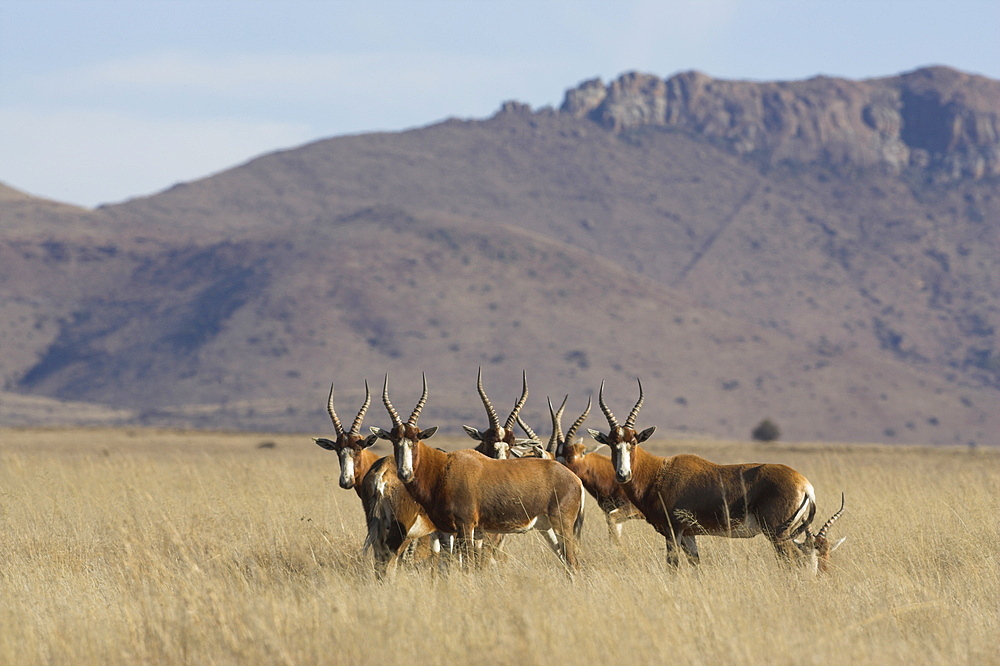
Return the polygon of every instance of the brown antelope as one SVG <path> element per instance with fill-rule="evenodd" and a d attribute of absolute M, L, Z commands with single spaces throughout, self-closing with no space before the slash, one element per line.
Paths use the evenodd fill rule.
<path fill-rule="evenodd" d="M 413 499 L 397 476 L 393 460 L 389 457 L 380 458 L 368 449 L 378 440 L 374 433 L 365 438 L 360 434 L 360 428 L 371 400 L 367 382 L 365 382 L 366 398 L 350 429 L 345 431 L 334 409 L 334 388 L 331 384 L 327 408 L 337 434 L 336 440 L 313 438 L 318 446 L 338 453 L 341 471 L 339 483 L 343 489 L 354 489 L 363 503 L 368 531 L 364 546 L 365 550 L 372 548 L 378 576 L 384 575 L 413 541 L 426 536 L 432 536 L 432 547 L 437 553 L 441 548 L 435 533 L 435 527 L 421 507 Z"/>
<path fill-rule="evenodd" d="M 579 479 L 556 461 L 528 458 L 496 461 L 470 449 L 445 452 L 428 446 L 423 442 L 436 432 L 436 426 L 420 431 L 416 425 L 428 395 L 426 377 L 423 378 L 423 393 L 411 415 L 404 424 L 389 400 L 386 376 L 383 392 L 383 402 L 394 426 L 388 431 L 373 427 L 371 432 L 392 443 L 399 477 L 439 530 L 457 536 L 460 562 L 471 562 L 477 558 L 476 541 L 481 541 L 486 533 L 520 533 L 535 529 L 545 532 L 549 544 L 571 573 L 577 568 L 576 541 L 583 527 L 584 491 Z"/>
<path fill-rule="evenodd" d="M 478 374 L 477 383 L 478 391 L 486 410 L 489 421 L 489 428 L 484 431 L 465 425 L 461 426 L 471 438 L 480 442 L 474 449 L 489 457 L 496 459 L 510 459 L 514 447 L 522 447 L 533 440 L 516 439 L 513 426 L 518 419 L 518 414 L 529 396 L 526 381 L 526 373 L 522 373 L 522 392 L 514 407 L 503 426 L 501 426 L 498 416 L 489 399 L 483 387 L 482 380 L 482 370 L 480 366 Z"/>
<path fill-rule="evenodd" d="M 473 449 L 491 458 L 503 460 L 517 455 L 523 446 L 532 440 L 516 439 L 513 426 L 528 396 L 528 391 L 525 372 L 522 373 L 522 391 L 520 396 L 504 425 L 501 426 L 496 412 L 483 387 L 482 380 L 482 369 L 480 365 L 477 380 L 477 389 L 486 410 L 489 421 L 489 429 L 482 431 L 467 425 L 462 426 L 468 435 L 480 443 Z M 482 543 L 487 547 L 492 560 L 500 559 L 505 538 L 504 534 L 487 534 Z"/>
<path fill-rule="evenodd" d="M 610 457 L 593 452 L 604 444 L 585 448 L 582 438 L 576 438 L 576 432 L 589 415 L 591 404 L 590 399 L 585 410 L 563 436 L 561 420 L 567 401 L 567 395 L 558 410 L 554 410 L 551 401 L 548 402 L 553 431 L 546 451 L 552 453 L 556 460 L 564 464 L 580 478 L 586 490 L 594 497 L 605 516 L 611 538 L 620 545 L 623 525 L 627 520 L 644 518 L 642 513 L 630 502 L 623 489 L 615 480 L 615 470 Z"/>
<path fill-rule="evenodd" d="M 814 536 L 808 529 L 816 513 L 815 491 L 809 481 L 794 469 L 781 464 L 743 464 L 719 465 L 694 455 L 683 454 L 664 458 L 652 454 L 639 447 L 655 431 L 654 426 L 637 433 L 635 422 L 643 401 L 642 385 L 639 381 L 639 397 L 624 425 L 620 425 L 604 400 L 602 383 L 598 401 L 610 427 L 608 435 L 589 430 L 596 440 L 611 447 L 616 479 L 629 499 L 665 539 L 668 565 L 677 566 L 679 561 L 674 544 L 679 543 L 689 562 L 697 565 L 699 558 L 695 536 L 703 534 L 747 539 L 761 533 L 767 537 L 781 558 L 799 557 L 815 570 L 826 570 L 829 555 L 840 543 L 830 546 L 825 533 L 843 511 L 843 505 Z M 792 540 L 804 532 L 806 536 L 802 543 Z"/>

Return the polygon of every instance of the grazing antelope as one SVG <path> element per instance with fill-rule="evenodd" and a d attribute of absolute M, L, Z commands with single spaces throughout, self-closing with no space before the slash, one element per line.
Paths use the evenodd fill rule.
<path fill-rule="evenodd" d="M 839 542 L 832 548 L 826 538 L 826 531 L 842 513 L 843 507 L 814 535 L 808 530 L 816 512 L 815 492 L 809 481 L 794 469 L 780 464 L 743 464 L 719 465 L 694 455 L 683 454 L 664 458 L 652 454 L 637 446 L 652 436 L 655 426 L 637 433 L 634 423 L 644 400 L 640 381 L 639 397 L 624 425 L 620 425 L 603 398 L 603 381 L 598 401 L 611 429 L 607 435 L 595 430 L 589 431 L 597 441 L 610 446 L 616 479 L 629 499 L 666 540 L 667 564 L 677 567 L 679 560 L 674 544 L 679 543 L 689 562 L 697 565 L 699 558 L 695 536 L 703 534 L 747 539 L 761 533 L 767 537 L 781 558 L 788 559 L 796 556 L 816 570 L 826 570 L 829 555 Z M 803 532 L 806 536 L 802 543 L 792 540 Z"/>
<path fill-rule="evenodd" d="M 483 387 L 482 380 L 482 370 L 480 366 L 478 374 L 477 383 L 478 391 L 486 410 L 489 421 L 489 428 L 484 431 L 465 425 L 461 426 L 471 438 L 480 442 L 474 449 L 489 457 L 496 459 L 510 459 L 514 447 L 520 447 L 534 440 L 516 439 L 513 427 L 519 417 L 519 413 L 527 399 L 528 395 L 526 380 L 526 373 L 522 372 L 522 393 L 502 427 L 499 419 Z"/>
<path fill-rule="evenodd" d="M 565 465 L 580 478 L 585 488 L 594 498 L 604 513 L 612 540 L 620 545 L 623 525 L 627 520 L 644 518 L 642 513 L 630 502 L 623 489 L 616 481 L 614 467 L 610 458 L 593 452 L 603 444 L 585 448 L 582 438 L 576 438 L 576 432 L 590 414 L 591 399 L 585 410 L 563 436 L 561 421 L 568 397 L 567 395 L 558 410 L 554 410 L 551 401 L 548 402 L 553 430 L 546 451 L 554 455 L 555 459 Z"/>
<path fill-rule="evenodd" d="M 368 449 L 378 440 L 374 433 L 365 438 L 360 434 L 360 428 L 371 399 L 366 380 L 366 398 L 350 429 L 345 431 L 334 409 L 334 388 L 331 384 L 327 408 L 337 434 L 336 440 L 313 438 L 318 446 L 338 453 L 341 470 L 339 485 L 345 489 L 354 488 L 363 504 L 368 531 L 364 546 L 365 550 L 372 547 L 377 573 L 381 578 L 395 563 L 396 559 L 415 540 L 432 534 L 432 548 L 438 553 L 440 546 L 435 534 L 435 527 L 421 507 L 412 498 L 398 477 L 392 458 L 386 457 L 380 458 Z"/>
<path fill-rule="evenodd" d="M 392 443 L 399 477 L 439 530 L 457 536 L 460 561 L 471 562 L 477 558 L 476 541 L 481 541 L 486 533 L 521 533 L 533 529 L 543 531 L 548 537 L 547 542 L 570 572 L 577 570 L 576 542 L 583 524 L 584 492 L 580 479 L 556 461 L 530 458 L 497 461 L 470 449 L 445 452 L 428 446 L 423 442 L 436 432 L 436 426 L 420 431 L 416 425 L 428 395 L 426 377 L 423 378 L 423 393 L 409 419 L 404 424 L 390 402 L 386 376 L 383 391 L 383 402 L 394 426 L 388 431 L 373 427 L 371 432 Z"/>
<path fill-rule="evenodd" d="M 551 438 L 549 445 L 542 446 L 541 441 L 537 434 L 525 423 L 520 415 L 515 419 L 520 426 L 528 436 L 528 439 L 519 441 L 510 451 L 512 457 L 534 457 L 555 460 L 554 449 L 550 450 Z"/>

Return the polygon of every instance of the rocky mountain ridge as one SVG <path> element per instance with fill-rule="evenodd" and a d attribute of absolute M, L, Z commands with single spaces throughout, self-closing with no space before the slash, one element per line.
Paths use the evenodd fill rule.
<path fill-rule="evenodd" d="M 979 179 L 1000 176 L 1000 83 L 945 67 L 928 67 L 898 76 L 858 81 L 825 77 L 789 82 L 761 82 L 718 80 L 695 70 L 664 78 L 632 71 L 606 84 L 595 78 L 567 91 L 559 112 L 587 118 L 613 131 L 622 132 L 646 125 L 682 129 L 719 142 L 738 154 L 752 156 L 771 164 L 785 162 L 883 168 L 892 173 L 919 170 L 938 180 Z"/>

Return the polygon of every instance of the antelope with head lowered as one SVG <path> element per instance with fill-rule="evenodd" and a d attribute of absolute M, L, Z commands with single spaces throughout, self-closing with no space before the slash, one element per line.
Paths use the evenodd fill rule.
<path fill-rule="evenodd" d="M 552 454 L 556 460 L 564 464 L 580 478 L 586 490 L 594 497 L 605 516 L 611 538 L 620 545 L 623 524 L 628 520 L 644 518 L 642 513 L 630 502 L 623 489 L 616 481 L 614 467 L 610 458 L 594 452 L 602 444 L 592 447 L 585 447 L 581 438 L 577 439 L 575 435 L 588 416 L 592 405 L 590 399 L 585 410 L 563 436 L 561 420 L 567 401 L 567 395 L 558 410 L 554 410 L 551 401 L 548 402 L 553 431 L 546 450 Z"/>
<path fill-rule="evenodd" d="M 628 498 L 665 539 L 668 565 L 675 566 L 680 562 L 675 547 L 678 543 L 692 565 L 699 561 L 696 535 L 707 535 L 746 538 L 764 533 L 781 559 L 799 559 L 815 570 L 827 570 L 829 554 L 841 543 L 830 545 L 825 533 L 843 511 L 843 505 L 814 536 L 809 529 L 816 512 L 815 492 L 809 481 L 794 469 L 780 464 L 744 464 L 718 465 L 694 455 L 685 454 L 662 458 L 645 451 L 639 445 L 651 436 L 655 427 L 636 432 L 635 422 L 643 402 L 642 386 L 639 382 L 639 397 L 624 425 L 620 425 L 603 399 L 603 381 L 598 401 L 610 427 L 609 434 L 589 430 L 595 439 L 611 448 L 616 478 Z M 802 542 L 793 541 L 799 534 L 806 534 Z"/>
<path fill-rule="evenodd" d="M 420 506 L 412 498 L 397 476 L 394 461 L 389 457 L 380 458 L 369 449 L 378 439 L 374 434 L 362 438 L 360 428 L 371 400 L 367 382 L 365 382 L 366 394 L 365 400 L 349 430 L 344 429 L 334 409 L 334 388 L 332 384 L 326 406 L 337 435 L 336 440 L 313 438 L 318 446 L 338 453 L 341 469 L 340 484 L 343 489 L 354 489 L 362 501 L 368 530 L 364 549 L 372 548 L 377 574 L 381 576 L 394 566 L 398 557 L 416 539 L 431 536 L 433 550 L 440 551 L 440 546 L 434 525 Z"/>
<path fill-rule="evenodd" d="M 422 395 L 408 420 L 403 422 L 390 402 L 386 376 L 383 392 L 383 402 L 393 423 L 390 431 L 372 427 L 372 432 L 393 444 L 398 476 L 440 531 L 458 536 L 458 552 L 463 563 L 475 561 L 479 550 L 474 543 L 488 533 L 519 533 L 534 529 L 544 531 L 553 550 L 571 572 L 577 569 L 576 542 L 582 528 L 584 503 L 583 488 L 578 478 L 556 461 L 531 458 L 496 461 L 470 449 L 445 452 L 428 446 L 423 442 L 436 432 L 436 427 L 420 430 L 416 424 L 427 399 L 427 384 L 424 376 Z"/>

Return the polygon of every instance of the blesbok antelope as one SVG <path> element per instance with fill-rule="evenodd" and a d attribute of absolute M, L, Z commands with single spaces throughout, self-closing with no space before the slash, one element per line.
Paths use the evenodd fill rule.
<path fill-rule="evenodd" d="M 611 448 L 615 476 L 628 498 L 666 540 L 667 562 L 674 567 L 680 563 L 675 547 L 678 543 L 692 565 L 699 561 L 696 535 L 706 535 L 747 538 L 764 533 L 782 559 L 799 558 L 815 569 L 826 570 L 829 555 L 839 542 L 831 547 L 825 533 L 843 511 L 843 507 L 814 535 L 808 530 L 816 514 L 815 492 L 809 481 L 794 469 L 780 464 L 741 464 L 719 465 L 695 455 L 684 454 L 663 458 L 645 451 L 639 445 L 651 436 L 655 427 L 636 432 L 635 423 L 643 402 L 642 385 L 639 381 L 639 397 L 624 424 L 620 425 L 604 400 L 602 383 L 598 402 L 608 421 L 609 434 L 589 430 L 595 439 Z M 803 533 L 807 535 L 801 543 L 793 538 Z"/>
<path fill-rule="evenodd" d="M 504 425 L 501 425 L 497 414 L 483 387 L 482 378 L 482 369 L 480 365 L 477 378 L 477 389 L 486 410 L 490 425 L 484 432 L 467 425 L 462 426 L 468 435 L 480 443 L 473 449 L 491 458 L 501 460 L 516 456 L 519 449 L 532 440 L 516 439 L 513 426 L 528 396 L 528 390 L 526 380 L 526 372 L 522 371 L 522 391 Z M 487 534 L 482 543 L 488 549 L 491 558 L 495 560 L 502 557 L 501 553 L 505 539 L 504 534 Z"/>
<path fill-rule="evenodd" d="M 342 488 L 355 490 L 362 502 L 366 517 L 367 533 L 364 548 L 373 550 L 377 575 L 383 576 L 415 539 L 430 536 L 435 553 L 441 549 L 435 533 L 436 528 L 418 503 L 414 501 L 398 477 L 392 458 L 378 456 L 369 449 L 378 439 L 374 434 L 364 437 L 359 432 L 371 400 L 370 391 L 365 381 L 366 397 L 350 429 L 344 429 L 334 409 L 334 387 L 332 383 L 327 403 L 327 410 L 337 434 L 336 440 L 313 438 L 318 446 L 338 453 L 341 471 L 339 483 Z"/>
<path fill-rule="evenodd" d="M 589 415 L 592 403 L 589 398 L 587 407 L 564 435 L 561 422 L 568 396 L 565 397 L 558 410 L 554 410 L 550 399 L 548 404 L 552 422 L 552 433 L 546 451 L 554 455 L 555 459 L 565 465 L 581 479 L 584 487 L 594 498 L 604 513 L 611 538 L 620 545 L 623 525 L 627 520 L 643 518 L 643 514 L 629 500 L 623 488 L 617 483 L 611 458 L 594 452 L 604 444 L 585 448 L 582 438 L 576 438 L 577 431 Z"/>
<path fill-rule="evenodd" d="M 399 477 L 439 530 L 458 536 L 458 550 L 462 563 L 477 560 L 476 540 L 482 540 L 486 533 L 521 533 L 533 529 L 544 531 L 550 546 L 571 573 L 578 568 L 576 545 L 583 524 L 584 492 L 580 479 L 556 461 L 531 458 L 496 460 L 470 449 L 444 452 L 423 443 L 437 431 L 436 427 L 420 430 L 417 422 L 428 397 L 426 377 L 423 378 L 423 392 L 408 421 L 402 421 L 389 400 L 387 375 L 381 397 L 394 426 L 388 431 L 373 427 L 371 432 L 392 443 Z"/>
<path fill-rule="evenodd" d="M 482 370 L 480 366 L 477 379 L 477 389 L 486 410 L 489 421 L 489 426 L 484 432 L 467 425 L 462 426 L 468 435 L 480 443 L 474 449 L 489 457 L 496 459 L 507 459 L 511 457 L 511 453 L 515 446 L 522 446 L 533 441 L 530 439 L 519 439 L 515 437 L 514 425 L 518 418 L 519 413 L 528 398 L 528 390 L 526 380 L 526 373 L 522 372 L 522 391 L 520 396 L 505 423 L 501 426 L 498 416 L 483 387 L 482 380 Z"/>

